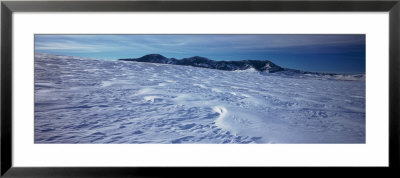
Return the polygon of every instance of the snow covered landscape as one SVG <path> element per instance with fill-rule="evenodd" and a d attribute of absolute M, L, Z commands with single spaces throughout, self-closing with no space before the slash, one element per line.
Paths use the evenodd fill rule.
<path fill-rule="evenodd" d="M 256 71 L 252 69 L 228 71 L 189 66 L 128 61 L 87 59 L 78 57 L 37 54 L 35 56 L 35 143 L 128 143 L 132 144 L 143 143 L 189 143 L 212 144 L 226 143 L 231 144 L 256 143 L 365 143 L 366 136 L 365 119 L 365 75 L 332 75 L 302 74 L 291 71 L 285 71 L 272 73 Z"/>

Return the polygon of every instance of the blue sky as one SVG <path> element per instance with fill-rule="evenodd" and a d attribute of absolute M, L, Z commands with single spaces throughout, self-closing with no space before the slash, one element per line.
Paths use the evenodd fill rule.
<path fill-rule="evenodd" d="M 330 35 L 319 34 L 313 35 L 309 34 L 287 35 L 267 34 L 269 35 L 35 35 L 35 52 L 96 58 L 115 60 L 121 58 L 136 58 L 148 54 L 161 54 L 167 57 L 173 57 L 178 59 L 187 57 L 200 56 L 215 60 L 243 60 L 247 59 L 262 60 L 269 60 L 282 67 L 317 72 L 358 73 L 365 73 L 365 35 L 352 34 L 346 35 Z"/>

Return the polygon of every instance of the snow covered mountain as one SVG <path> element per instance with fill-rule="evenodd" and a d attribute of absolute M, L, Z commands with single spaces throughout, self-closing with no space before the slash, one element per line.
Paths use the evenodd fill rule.
<path fill-rule="evenodd" d="M 214 69 L 231 71 L 236 70 L 246 70 L 252 68 L 260 72 L 274 73 L 275 72 L 281 71 L 284 69 L 268 60 L 253 60 L 231 61 L 215 61 L 204 57 L 196 56 L 188 58 L 179 59 L 171 58 L 167 58 L 159 54 L 151 54 L 138 58 L 118 59 L 124 61 L 130 61 L 143 62 L 154 63 L 169 64 L 189 66 L 207 68 Z"/>
<path fill-rule="evenodd" d="M 230 71 L 247 70 L 254 70 L 263 74 L 268 74 L 266 75 L 274 74 L 279 75 L 283 77 L 302 78 L 310 78 L 326 80 L 365 80 L 365 74 L 346 74 L 324 73 L 303 71 L 294 69 L 284 68 L 277 65 L 267 60 L 253 60 L 231 61 L 215 61 L 204 57 L 196 56 L 189 58 L 178 59 L 165 57 L 159 54 L 150 54 L 138 58 L 134 58 L 120 59 L 118 60 L 125 61 L 131 61 L 153 63 L 180 65 L 197 67 Z"/>
<path fill-rule="evenodd" d="M 365 80 L 348 81 L 342 80 L 321 80 L 317 78 L 286 77 L 277 73 L 261 74 L 253 69 L 230 71 L 180 65 L 171 65 L 155 63 L 85 59 L 77 57 L 42 54 L 36 54 L 34 63 L 35 67 L 35 85 L 34 143 L 144 143 L 202 143 L 213 144 L 228 143 L 233 144 L 256 143 L 366 143 L 365 124 Z"/>

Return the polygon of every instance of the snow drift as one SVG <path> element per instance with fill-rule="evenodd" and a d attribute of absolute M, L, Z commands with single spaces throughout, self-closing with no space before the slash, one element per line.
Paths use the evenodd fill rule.
<path fill-rule="evenodd" d="M 297 77 L 287 74 L 263 74 L 250 70 L 246 70 L 238 72 L 177 65 L 122 61 L 93 60 L 76 57 L 35 54 L 35 143 L 365 143 L 365 80 L 361 78 L 353 81 L 343 80 L 339 77 L 334 80 L 322 80 L 317 76 Z"/>

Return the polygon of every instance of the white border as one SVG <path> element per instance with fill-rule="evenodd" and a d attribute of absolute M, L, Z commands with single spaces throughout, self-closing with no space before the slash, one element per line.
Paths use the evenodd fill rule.
<path fill-rule="evenodd" d="M 13 157 L 13 166 L 19 167 L 30 166 L 64 166 L 214 166 L 388 166 L 388 13 L 209 13 L 18 13 L 13 14 Z M 230 33 L 235 34 L 316 34 L 367 34 L 366 59 L 367 83 L 366 98 L 366 117 L 367 139 L 366 144 L 271 144 L 249 145 L 187 144 L 183 145 L 153 144 L 87 144 L 33 144 L 33 85 L 33 40 L 33 35 L 38 33 L 53 34 L 135 34 L 170 33 L 179 34 L 194 33 L 205 34 L 209 33 L 218 34 Z"/>

